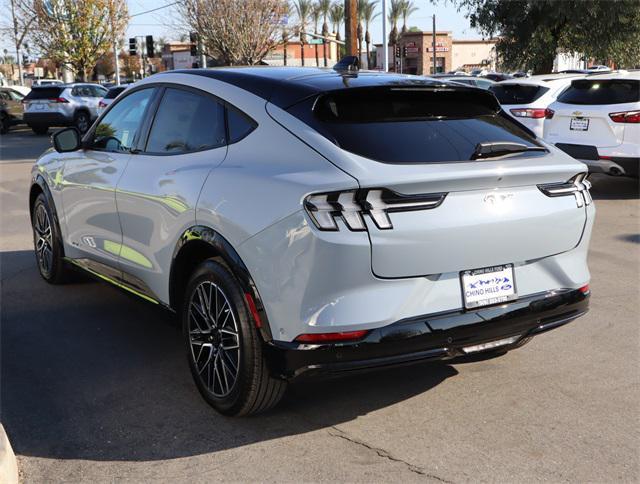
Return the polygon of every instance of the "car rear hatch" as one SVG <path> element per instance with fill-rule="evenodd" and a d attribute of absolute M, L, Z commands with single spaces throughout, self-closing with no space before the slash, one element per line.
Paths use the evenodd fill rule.
<path fill-rule="evenodd" d="M 563 196 L 551 196 L 540 189 L 549 185 L 559 187 L 585 168 L 558 151 L 550 153 L 543 144 L 526 133 L 501 112 L 494 96 L 482 90 L 442 86 L 438 88 L 383 88 L 351 89 L 328 93 L 290 108 L 289 112 L 309 124 L 343 150 L 340 158 L 330 154 L 335 162 L 358 180 L 362 188 L 352 194 L 323 194 L 310 198 L 307 208 L 322 207 L 325 200 L 333 208 L 332 215 L 342 220 L 335 228 L 359 230 L 357 217 L 362 217 L 371 241 L 373 273 L 382 279 L 435 275 L 504 264 L 519 263 L 560 253 L 574 248 L 580 242 L 586 218 L 585 204 L 568 192 Z M 571 189 L 571 182 L 564 187 Z"/>
<path fill-rule="evenodd" d="M 599 147 L 614 147 L 619 145 L 624 141 L 625 123 L 615 122 L 615 113 L 630 111 L 639 108 L 637 104 L 640 100 L 640 81 L 635 80 L 613 79 L 600 80 L 596 79 L 581 79 L 572 82 L 571 86 L 558 97 L 558 101 L 551 106 L 552 112 L 548 114 L 545 124 L 545 136 L 548 140 L 561 146 L 565 144 L 584 145 Z"/>
<path fill-rule="evenodd" d="M 25 110 L 31 114 L 35 113 L 48 111 L 60 103 L 66 103 L 69 101 L 61 96 L 65 88 L 63 87 L 48 86 L 46 87 L 34 87 L 23 100 L 25 106 Z"/>

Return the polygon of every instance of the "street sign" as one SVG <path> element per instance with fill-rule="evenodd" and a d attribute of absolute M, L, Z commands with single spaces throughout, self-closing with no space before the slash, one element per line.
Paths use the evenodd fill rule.
<path fill-rule="evenodd" d="M 312 45 L 323 44 L 323 39 L 317 38 L 310 38 L 307 43 Z"/>

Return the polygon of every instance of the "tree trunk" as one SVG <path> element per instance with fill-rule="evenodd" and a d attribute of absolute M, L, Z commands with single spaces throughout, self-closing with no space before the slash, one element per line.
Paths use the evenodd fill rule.
<path fill-rule="evenodd" d="M 555 58 L 555 51 L 551 51 L 543 57 L 538 58 L 533 68 L 533 74 L 544 74 L 551 73 L 553 69 L 553 66 Z"/>
<path fill-rule="evenodd" d="M 319 51 L 318 44 L 315 44 L 315 53 L 316 67 L 318 67 L 320 66 L 319 59 Z"/>
<path fill-rule="evenodd" d="M 304 44 L 305 43 L 301 42 L 301 64 L 304 68 L 305 64 L 305 59 Z"/>
<path fill-rule="evenodd" d="M 284 66 L 287 66 L 287 44 L 286 40 L 283 44 L 283 60 Z"/>
<path fill-rule="evenodd" d="M 367 65 L 367 69 L 371 69 L 371 65 L 370 48 L 370 42 L 366 42 L 366 55 Z"/>

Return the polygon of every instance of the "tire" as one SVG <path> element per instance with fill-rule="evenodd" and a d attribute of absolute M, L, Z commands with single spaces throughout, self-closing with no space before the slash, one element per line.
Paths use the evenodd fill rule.
<path fill-rule="evenodd" d="M 54 284 L 61 284 L 71 279 L 71 270 L 64 260 L 64 252 L 61 242 L 61 238 L 60 231 L 46 197 L 41 192 L 34 202 L 32 210 L 32 227 L 34 239 L 34 250 L 39 271 L 43 279 L 49 283 Z"/>
<path fill-rule="evenodd" d="M 199 265 L 190 278 L 181 310 L 183 336 L 190 368 L 195 382 L 203 398 L 220 413 L 230 416 L 244 416 L 265 411 L 273 407 L 281 400 L 286 388 L 286 381 L 275 378 L 270 375 L 262 348 L 262 341 L 255 327 L 241 288 L 228 270 L 214 259 L 208 259 Z"/>
<path fill-rule="evenodd" d="M 74 119 L 74 125 L 82 135 L 90 128 L 91 124 L 90 117 L 88 113 L 84 111 L 80 111 L 75 114 Z"/>
<path fill-rule="evenodd" d="M 32 131 L 37 135 L 46 135 L 49 129 L 49 127 L 47 126 L 31 126 Z"/>
<path fill-rule="evenodd" d="M 10 129 L 11 123 L 9 116 L 5 113 L 0 113 L 0 134 L 4 134 L 8 133 L 9 129 Z"/>

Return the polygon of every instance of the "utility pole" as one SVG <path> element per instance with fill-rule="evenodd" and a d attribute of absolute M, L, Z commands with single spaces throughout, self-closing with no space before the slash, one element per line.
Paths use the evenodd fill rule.
<path fill-rule="evenodd" d="M 357 39 L 357 0 L 345 0 L 345 38 L 346 56 L 358 56 Z"/>
<path fill-rule="evenodd" d="M 433 73 L 435 76 L 436 72 L 436 17 L 434 13 L 433 18 L 432 36 L 433 62 Z"/>
<path fill-rule="evenodd" d="M 383 25 L 382 23 L 383 46 L 384 57 L 383 66 L 384 72 L 388 72 L 388 49 L 387 26 L 387 21 L 386 14 L 387 10 L 386 5 L 386 0 L 382 0 L 382 19 Z"/>

